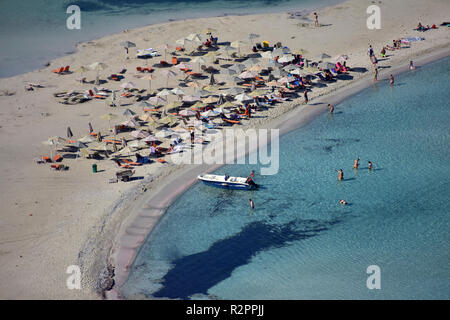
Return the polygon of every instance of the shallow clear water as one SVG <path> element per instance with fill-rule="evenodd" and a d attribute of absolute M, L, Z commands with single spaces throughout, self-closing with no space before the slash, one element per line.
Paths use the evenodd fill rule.
<path fill-rule="evenodd" d="M 102 0 L 23 0 L 19 1 L 3 0 L 0 3 L 0 77 L 7 77 L 26 72 L 39 68 L 52 59 L 62 56 L 75 50 L 76 43 L 98 38 L 105 35 L 117 33 L 127 29 L 174 20 L 214 16 L 226 14 L 244 14 L 286 11 L 292 9 L 310 9 L 338 3 L 338 0 L 207 0 Z M 66 20 L 71 14 L 66 14 L 66 8 L 73 3 L 81 8 L 81 30 L 69 30 L 66 26 Z"/>
<path fill-rule="evenodd" d="M 128 280 L 121 289 L 123 295 L 130 298 L 139 293 L 151 297 L 187 298 L 254 299 L 450 299 L 450 163 L 449 101 L 450 57 L 414 71 L 399 75 L 393 88 L 385 81 L 363 91 L 337 106 L 333 117 L 323 113 L 307 125 L 280 138 L 280 172 L 272 176 L 256 176 L 255 181 L 265 187 L 258 191 L 229 191 L 206 186 L 198 182 L 171 206 L 144 243 L 134 263 Z M 368 265 L 378 265 L 381 270 L 381 290 L 369 290 L 366 286 Z M 259 171 L 257 166 L 241 165 L 227 165 L 217 172 L 246 176 L 250 170 Z M 345 180 L 338 183 L 335 169 L 344 168 Z M 353 160 L 359 157 L 361 161 L 360 170 L 352 169 Z M 247 201 L 254 198 L 256 208 L 252 212 Z M 375 165 L 371 173 L 367 168 L 368 159 Z M 350 203 L 344 207 L 339 205 L 340 198 Z"/>

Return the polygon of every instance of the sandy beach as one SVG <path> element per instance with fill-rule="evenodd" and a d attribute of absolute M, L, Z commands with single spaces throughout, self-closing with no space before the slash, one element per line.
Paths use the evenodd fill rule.
<path fill-rule="evenodd" d="M 306 49 L 305 57 L 314 61 L 314 56 L 324 52 L 333 57 L 344 54 L 349 55 L 348 66 L 368 72 L 349 72 L 353 79 L 337 81 L 324 87 L 314 87 L 309 94 L 310 104 L 304 106 L 302 97 L 258 113 L 258 118 L 242 121 L 242 128 L 281 128 L 281 134 L 298 127 L 319 113 L 326 111 L 328 102 L 336 105 L 351 94 L 373 84 L 373 68 L 367 54 L 367 46 L 371 44 L 378 59 L 381 48 L 395 39 L 411 37 L 425 37 L 424 41 L 413 42 L 394 52 L 388 51 L 386 59 L 380 59 L 378 81 L 385 81 L 391 75 L 406 71 L 411 59 L 418 65 L 450 55 L 449 29 L 444 27 L 422 33 L 413 30 L 419 21 L 425 25 L 439 24 L 446 20 L 450 7 L 449 1 L 369 1 L 351 0 L 335 6 L 318 10 L 320 27 L 314 27 L 312 14 L 300 19 L 286 13 L 245 16 L 226 16 L 174 22 L 131 30 L 79 45 L 76 53 L 53 61 L 46 68 L 10 78 L 0 80 L 0 158 L 2 177 L 0 185 L 0 200 L 2 204 L 0 230 L 0 299 L 102 299 L 98 278 L 110 264 L 114 267 L 116 288 L 126 279 L 127 271 L 137 249 L 169 204 L 195 181 L 199 173 L 214 170 L 218 166 L 196 165 L 179 165 L 155 162 L 136 168 L 136 176 L 143 178 L 129 182 L 108 183 L 119 167 L 111 160 L 65 159 L 63 163 L 69 166 L 69 171 L 51 171 L 48 164 L 37 165 L 33 159 L 49 154 L 50 148 L 41 143 L 53 136 L 65 137 L 69 125 L 77 139 L 88 134 L 88 121 L 93 124 L 95 132 L 108 133 L 108 121 L 102 120 L 101 115 L 109 112 L 119 114 L 128 107 L 111 108 L 105 105 L 105 101 L 96 99 L 76 105 L 65 105 L 58 102 L 53 93 L 74 90 L 82 92 L 93 88 L 94 84 L 82 84 L 75 79 L 81 78 L 79 73 L 57 75 L 50 71 L 69 64 L 72 69 L 99 61 L 109 66 L 99 75 L 102 80 L 126 67 L 125 79 L 119 82 L 109 81 L 99 86 L 113 90 L 120 89 L 121 82 L 132 81 L 139 88 L 148 88 L 148 80 L 140 79 L 135 71 L 137 66 L 147 66 L 146 62 L 135 58 L 135 49 L 154 48 L 166 43 L 174 49 L 176 40 L 207 28 L 215 28 L 220 42 L 242 40 L 250 33 L 260 34 L 259 41 L 267 40 L 271 44 L 279 42 L 293 50 Z M 366 8 L 375 2 L 381 9 L 381 30 L 369 30 L 366 26 Z M 82 273 L 81 290 L 68 290 L 66 268 L 71 265 L 79 265 Z M 166 80 L 157 69 L 151 85 L 153 89 L 166 86 Z M 125 60 L 125 50 L 117 44 L 126 40 L 136 43 L 137 48 L 130 48 L 130 59 Z M 24 89 L 28 83 L 39 83 L 44 87 L 29 91 Z M 84 72 L 87 81 L 95 80 L 95 71 Z M 107 293 L 108 298 L 119 298 L 116 289 Z M 98 164 L 98 173 L 92 174 L 91 164 Z M 162 57 L 147 60 L 150 67 Z M 169 86 L 174 87 L 179 81 L 170 78 Z M 251 47 L 247 44 L 241 50 L 248 53 Z M 127 98 L 121 98 L 120 102 L 127 103 Z M 208 79 L 200 81 L 208 85 Z"/>

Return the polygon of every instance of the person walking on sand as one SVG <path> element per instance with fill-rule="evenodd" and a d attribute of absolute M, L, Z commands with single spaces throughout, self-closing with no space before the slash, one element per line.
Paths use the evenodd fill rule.
<path fill-rule="evenodd" d="M 334 107 L 330 104 L 328 104 L 329 113 L 332 114 L 334 111 Z"/>
<path fill-rule="evenodd" d="M 378 73 L 378 69 L 375 65 L 374 72 L 374 81 L 377 81 Z"/>
<path fill-rule="evenodd" d="M 354 159 L 354 163 L 353 167 L 354 169 L 358 169 L 359 165 L 359 162 L 360 158 L 359 158 L 355 160 Z"/>
<path fill-rule="evenodd" d="M 343 169 L 340 169 L 335 171 L 339 172 L 338 173 L 338 181 L 342 181 L 344 178 Z"/>
<path fill-rule="evenodd" d="M 412 60 L 411 59 L 410 64 L 409 66 L 410 70 L 414 70 L 415 68 L 415 67 Z"/>
<path fill-rule="evenodd" d="M 190 133 L 191 144 L 194 144 L 194 140 L 195 136 L 194 130 L 193 129 Z"/>
<path fill-rule="evenodd" d="M 314 23 L 315 27 L 319 27 L 318 16 L 318 15 L 315 11 L 314 14 Z"/>
<path fill-rule="evenodd" d="M 392 74 L 391 74 L 389 78 L 390 84 L 392 87 L 394 84 L 394 78 Z"/>
<path fill-rule="evenodd" d="M 305 89 L 303 96 L 304 96 L 305 104 L 307 104 L 309 100 L 308 97 L 307 91 L 309 90 Z"/>
<path fill-rule="evenodd" d="M 369 45 L 368 52 L 368 54 L 371 60 L 372 60 L 372 56 L 374 55 L 374 51 L 371 45 Z"/>

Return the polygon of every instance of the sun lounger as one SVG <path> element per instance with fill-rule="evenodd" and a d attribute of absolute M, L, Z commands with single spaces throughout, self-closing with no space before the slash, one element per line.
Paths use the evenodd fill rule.
<path fill-rule="evenodd" d="M 134 167 L 131 166 L 126 164 L 122 164 L 120 160 L 116 159 L 114 160 L 119 167 L 124 168 L 130 169 Z"/>
<path fill-rule="evenodd" d="M 61 155 L 57 155 L 53 157 L 53 161 L 56 162 L 60 162 L 64 159 L 63 158 Z"/>
<path fill-rule="evenodd" d="M 68 167 L 63 164 L 51 164 L 50 168 L 54 170 L 60 171 L 67 170 L 68 170 Z"/>
<path fill-rule="evenodd" d="M 89 92 L 89 96 L 97 99 L 105 99 L 105 96 L 94 94 L 95 93 L 91 90 L 87 91 Z"/>
<path fill-rule="evenodd" d="M 185 73 L 187 73 L 187 74 L 193 77 L 200 77 L 203 75 L 200 73 L 189 71 Z"/>
<path fill-rule="evenodd" d="M 178 63 L 178 59 L 176 57 L 172 57 L 172 65 L 177 65 Z"/>
<path fill-rule="evenodd" d="M 120 96 L 127 97 L 128 98 L 133 96 L 134 95 L 130 92 L 125 92 Z"/>
<path fill-rule="evenodd" d="M 65 73 L 69 72 L 70 66 L 66 66 L 63 70 L 64 74 Z"/>
<path fill-rule="evenodd" d="M 64 72 L 64 67 L 61 67 L 61 68 L 53 70 L 51 71 L 54 73 L 60 74 Z"/>
<path fill-rule="evenodd" d="M 140 166 L 143 164 L 139 162 L 134 162 L 127 159 L 122 159 L 122 161 L 128 165 L 135 166 Z"/>
<path fill-rule="evenodd" d="M 103 139 L 104 142 L 109 143 L 121 144 L 121 141 L 117 140 L 107 139 Z"/>
<path fill-rule="evenodd" d="M 163 60 L 160 60 L 160 64 L 164 66 L 169 66 L 170 65 L 167 61 Z"/>
<path fill-rule="evenodd" d="M 161 163 L 165 163 L 168 161 L 163 160 L 165 159 L 158 158 L 155 160 Z"/>

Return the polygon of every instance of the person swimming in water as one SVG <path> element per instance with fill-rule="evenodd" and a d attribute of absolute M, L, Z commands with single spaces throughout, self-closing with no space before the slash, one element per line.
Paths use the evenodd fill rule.
<path fill-rule="evenodd" d="M 344 200 L 340 200 L 340 204 L 343 205 L 347 205 L 347 202 Z"/>
<path fill-rule="evenodd" d="M 341 181 L 344 179 L 343 169 L 338 169 L 340 170 L 336 170 L 338 173 L 338 180 Z"/>
<path fill-rule="evenodd" d="M 359 162 L 360 158 L 359 158 L 355 160 L 354 159 L 354 163 L 353 167 L 354 169 L 358 169 L 359 165 Z"/>
<path fill-rule="evenodd" d="M 371 170 L 373 169 L 373 165 L 371 161 L 368 161 L 368 169 Z"/>
<path fill-rule="evenodd" d="M 251 209 L 254 209 L 254 203 L 252 199 L 249 199 L 249 204 L 250 202 Z"/>

